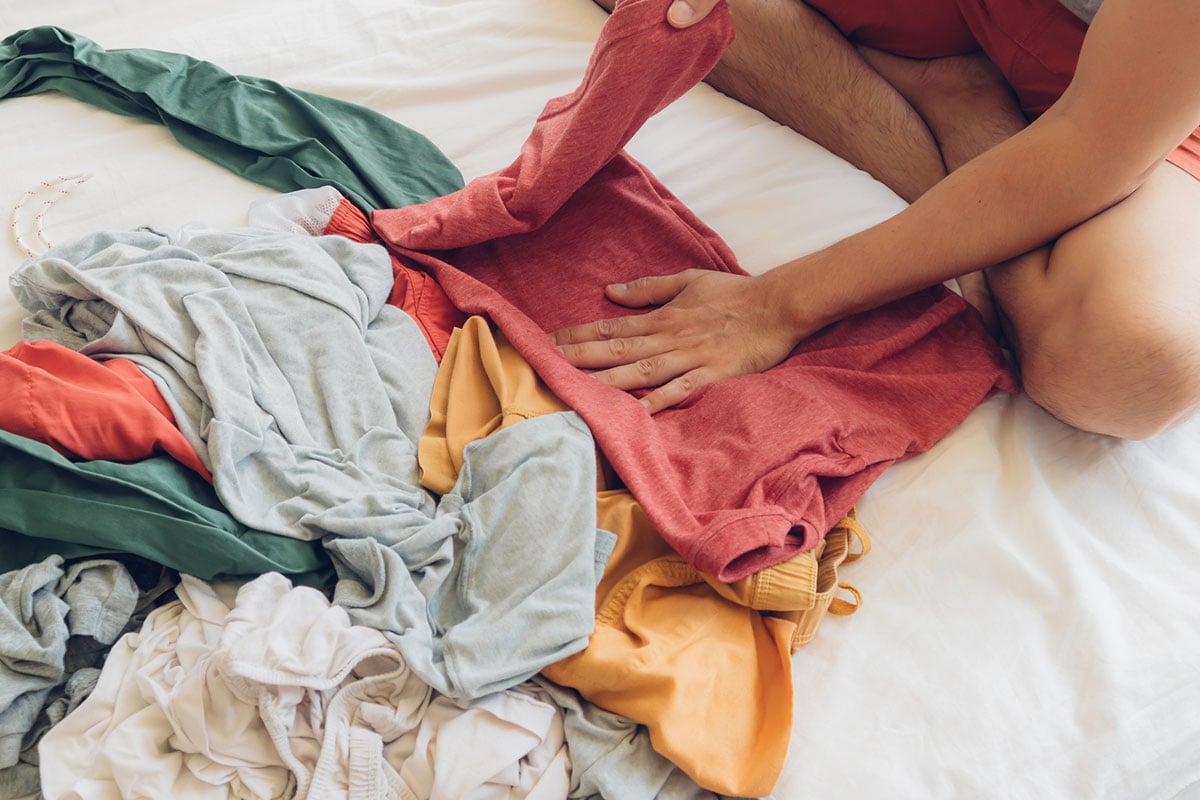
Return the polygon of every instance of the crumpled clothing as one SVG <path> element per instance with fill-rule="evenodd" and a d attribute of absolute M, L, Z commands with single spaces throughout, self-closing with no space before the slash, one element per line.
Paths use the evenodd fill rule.
<path fill-rule="evenodd" d="M 28 336 L 55 334 L 95 358 L 126 357 L 150 375 L 211 474 L 217 495 L 237 521 L 258 530 L 308 540 L 324 538 L 339 574 L 337 597 L 362 622 L 390 632 L 411 667 L 442 694 L 469 700 L 522 682 L 546 664 L 582 648 L 593 626 L 595 512 L 590 503 L 560 503 L 556 498 L 587 496 L 594 486 L 594 441 L 573 412 L 537 421 L 520 433 L 480 446 L 454 492 L 439 498 L 419 485 L 417 443 L 429 418 L 428 404 L 437 364 L 413 319 L 386 303 L 394 281 L 390 258 L 382 247 L 326 236 L 248 228 L 232 231 L 185 228 L 170 234 L 151 231 L 99 232 L 27 262 L 9 279 L 18 298 L 34 314 L 25 326 Z M 500 649 L 491 645 L 501 624 L 538 630 L 540 635 Z M 494 555 L 523 539 L 520 568 L 497 569 Z M 542 624 L 542 608 L 555 608 L 551 625 Z M 514 609 L 514 598 L 538 599 Z"/>
<path fill-rule="evenodd" d="M 26 735 L 31 731 L 52 689 L 66 681 L 69 640 L 91 639 L 108 646 L 118 637 L 136 608 L 139 592 L 136 583 L 121 562 L 105 559 L 77 562 L 65 567 L 62 558 L 56 555 L 17 571 L 0 575 L 0 767 L 10 767 L 18 763 Z M 102 650 L 92 659 L 73 659 L 73 670 L 94 665 L 103 659 Z"/>
<path fill-rule="evenodd" d="M 52 799 L 85 786 L 88 798 L 266 798 L 535 798 L 561 797 L 569 779 L 561 716 L 555 707 L 527 689 L 494 695 L 462 708 L 435 693 L 410 670 L 397 649 L 379 631 L 351 624 L 345 611 L 311 588 L 291 586 L 282 575 L 267 574 L 242 586 L 225 583 L 210 585 L 185 576 L 176 601 L 151 613 L 141 631 L 118 641 L 91 697 L 42 739 L 40 759 L 57 766 L 43 775 L 43 791 Z"/>

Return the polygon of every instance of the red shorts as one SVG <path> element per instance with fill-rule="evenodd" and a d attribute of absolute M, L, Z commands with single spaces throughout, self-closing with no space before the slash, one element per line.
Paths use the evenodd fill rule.
<path fill-rule="evenodd" d="M 1034 117 L 1047 109 L 1065 90 L 1073 75 L 1087 26 L 1055 0 L 873 0 L 806 0 L 807 4 L 821 12 L 851 41 L 902 56 L 925 59 L 982 51 L 1003 73 L 1026 113 Z M 1200 127 L 1188 139 L 1166 158 L 1200 180 Z"/>

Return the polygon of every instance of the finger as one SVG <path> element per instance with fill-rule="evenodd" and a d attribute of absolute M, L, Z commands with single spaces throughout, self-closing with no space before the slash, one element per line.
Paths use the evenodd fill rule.
<path fill-rule="evenodd" d="M 663 305 L 675 297 L 689 284 L 693 277 L 689 270 L 671 275 L 642 277 L 625 284 L 609 284 L 606 288 L 606 294 L 610 300 L 628 307 L 642 307 L 650 305 Z"/>
<path fill-rule="evenodd" d="M 616 388 L 626 390 L 659 387 L 694 369 L 696 364 L 693 358 L 679 351 L 673 351 L 654 355 L 592 373 L 592 377 Z"/>
<path fill-rule="evenodd" d="M 668 346 L 658 336 L 639 336 L 633 337 L 590 341 L 559 345 L 560 350 L 568 362 L 579 368 L 589 369 L 610 368 L 626 365 L 662 354 L 668 350 Z"/>
<path fill-rule="evenodd" d="M 664 409 L 680 404 L 690 397 L 703 386 L 716 379 L 709 370 L 702 367 L 685 373 L 668 382 L 641 398 L 641 402 L 647 409 L 650 414 L 654 414 Z"/>
<path fill-rule="evenodd" d="M 698 23 L 713 9 L 719 0 L 676 0 L 668 10 L 667 20 L 673 26 L 679 28 L 685 28 Z"/>
<path fill-rule="evenodd" d="M 641 336 L 654 332 L 655 325 L 650 313 L 605 319 L 558 330 L 550 334 L 552 341 L 561 348 L 566 345 L 597 341 Z"/>

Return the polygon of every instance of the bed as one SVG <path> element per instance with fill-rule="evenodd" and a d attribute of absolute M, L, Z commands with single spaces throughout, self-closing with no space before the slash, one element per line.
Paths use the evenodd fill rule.
<path fill-rule="evenodd" d="M 794 714 L 786 761 L 772 792 L 773 798 L 1107 798 L 1169 800 L 1200 796 L 1200 418 L 1145 442 L 1125 442 L 1071 430 L 1016 393 L 991 396 L 930 451 L 888 468 L 857 503 L 857 518 L 870 535 L 873 550 L 841 573 L 863 597 L 856 614 L 825 619 L 816 638 L 793 655 Z M 84 35 L 107 49 L 135 47 L 190 54 L 226 69 L 366 106 L 423 133 L 471 180 L 511 162 L 546 100 L 570 92 L 579 81 L 607 15 L 588 0 L 352 0 L 342 3 L 217 0 L 211 3 L 58 0 L 49 4 L 7 3 L 0 7 L 0 34 L 50 24 Z M 249 204 L 275 195 L 183 147 L 161 126 L 117 115 L 54 93 L 2 101 L 0 208 L 22 212 L 2 247 L 7 275 L 25 261 L 24 245 L 39 250 L 99 231 L 200 222 L 219 229 L 244 225 Z M 725 241 L 748 271 L 760 272 L 880 221 L 902 207 L 902 201 L 875 180 L 759 114 L 701 84 L 644 124 L 627 149 Z M 7 292 L 0 300 L 0 346 L 16 344 L 25 312 Z M 43 182 L 85 173 L 89 178 L 33 195 Z"/>

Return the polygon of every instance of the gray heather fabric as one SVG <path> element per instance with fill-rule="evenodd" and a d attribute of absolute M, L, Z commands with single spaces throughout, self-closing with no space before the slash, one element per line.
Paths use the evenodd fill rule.
<path fill-rule="evenodd" d="M 0 769 L 0 800 L 39 800 L 43 796 L 40 790 L 40 774 L 37 766 L 23 762 L 20 762 L 12 767 Z"/>
<path fill-rule="evenodd" d="M 69 608 L 66 619 L 69 636 L 66 642 L 62 673 L 67 679 L 49 690 L 31 726 L 21 739 L 19 762 L 0 769 L 0 800 L 25 797 L 40 797 L 38 745 L 43 736 L 90 695 L 100 677 L 100 669 L 113 643 L 119 636 L 138 628 L 156 604 L 161 603 L 176 583 L 176 573 L 142 559 L 130 558 L 119 562 L 108 559 L 79 560 L 71 562 L 58 580 L 55 591 L 61 593 Z M 127 577 L 137 584 L 138 592 L 131 616 L 126 614 L 129 602 Z"/>
<path fill-rule="evenodd" d="M 1090 24 L 1101 4 L 1102 0 L 1059 0 L 1062 5 L 1083 21 Z"/>
<path fill-rule="evenodd" d="M 89 637 L 105 645 L 112 645 L 123 631 L 138 603 L 140 593 L 137 585 L 124 564 L 112 559 L 97 559 L 71 563 L 67 566 L 59 583 L 62 598 L 69 606 L 68 625 L 70 637 Z"/>
<path fill-rule="evenodd" d="M 389 632 L 416 673 L 440 693 L 466 700 L 519 683 L 545 665 L 583 648 L 593 627 L 596 548 L 594 501 L 595 473 L 595 447 L 589 431 L 573 412 L 524 421 L 508 432 L 471 445 L 457 488 L 440 501 L 418 485 L 417 443 L 426 425 L 436 363 L 415 321 L 385 302 L 394 283 L 390 260 L 383 248 L 332 236 L 317 237 L 259 229 L 228 231 L 185 229 L 170 235 L 148 230 L 97 233 L 25 263 L 9 280 L 17 299 L 35 315 L 25 332 L 79 342 L 86 355 L 129 357 L 151 376 L 171 406 L 181 429 L 212 471 L 214 490 L 234 517 L 251 528 L 304 539 L 324 538 L 340 570 L 336 598 L 358 622 Z"/>
<path fill-rule="evenodd" d="M 0 576 L 0 767 L 11 767 L 18 762 L 26 735 L 31 731 L 52 689 L 62 683 L 67 676 L 68 639 L 93 639 L 108 646 L 119 636 L 136 608 L 139 592 L 136 583 L 121 563 L 105 559 L 75 563 L 64 573 L 62 557 L 51 556 L 43 561 Z"/>
<path fill-rule="evenodd" d="M 0 800 L 29 796 L 41 796 L 38 750 L 37 745 L 48 730 L 62 720 L 88 697 L 98 682 L 101 670 L 94 667 L 87 667 L 72 673 L 65 684 L 55 687 L 49 694 L 46 702 L 33 727 L 25 736 L 19 762 L 10 767 L 0 769 Z"/>
<path fill-rule="evenodd" d="M 530 418 L 468 445 L 455 489 L 442 498 L 434 522 L 389 545 L 378 539 L 336 539 L 326 543 L 339 575 L 333 602 L 346 608 L 353 623 L 385 631 L 417 674 L 439 676 L 430 685 L 446 695 L 473 698 L 514 686 L 569 653 L 584 649 L 594 621 L 595 562 L 613 550 L 615 535 L 595 529 L 594 494 L 596 485 L 594 443 L 583 421 L 572 411 Z M 586 624 L 578 615 L 585 604 L 593 610 Z M 421 624 L 423 613 L 433 622 L 433 629 Z"/>
<path fill-rule="evenodd" d="M 66 617 L 69 606 L 53 591 L 62 575 L 61 558 L 54 556 L 16 572 L 0 575 L 0 767 L 9 767 L 18 762 L 22 737 L 31 727 L 50 689 L 61 681 L 68 632 Z"/>

